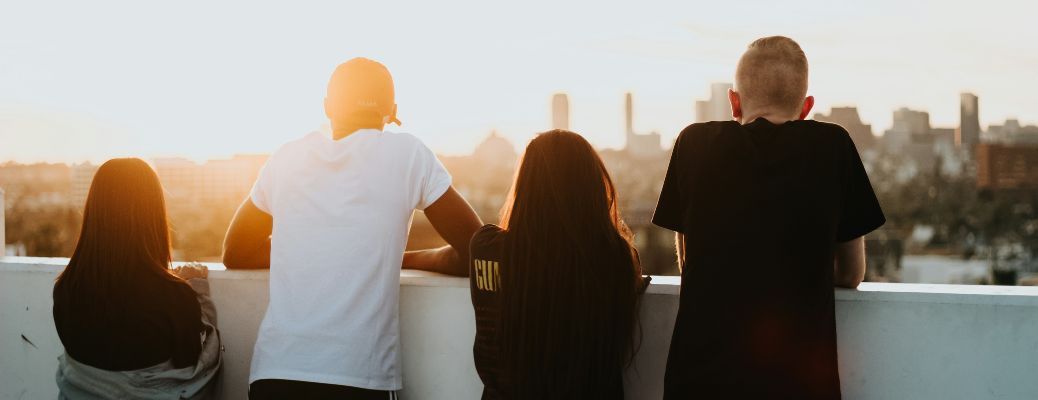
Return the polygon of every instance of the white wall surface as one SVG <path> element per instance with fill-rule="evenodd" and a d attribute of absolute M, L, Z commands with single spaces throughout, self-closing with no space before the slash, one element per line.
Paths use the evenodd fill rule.
<path fill-rule="evenodd" d="M 894 284 L 865 284 L 857 291 L 837 289 L 837 318 L 842 386 L 845 399 L 906 399 L 917 400 L 1038 399 L 1038 288 Z M 478 399 L 482 388 L 470 357 L 475 325 L 466 280 L 409 272 L 402 273 L 401 328 L 404 365 L 404 399 Z M 0 399 L 55 399 L 54 373 L 61 348 L 51 317 L 51 292 L 53 280 L 68 260 L 8 257 L 0 259 Z M 267 302 L 267 273 L 258 271 L 213 271 L 209 276 L 226 350 L 222 398 L 246 399 L 249 361 L 258 326 Z M 627 374 L 628 399 L 660 399 L 663 371 L 677 304 L 677 278 L 656 277 L 643 301 L 642 324 L 644 338 L 634 366 Z"/>
<path fill-rule="evenodd" d="M 5 217 L 5 196 L 4 192 L 2 188 L 0 188 L 0 257 L 5 256 L 6 245 L 6 241 L 5 236 L 6 232 Z"/>

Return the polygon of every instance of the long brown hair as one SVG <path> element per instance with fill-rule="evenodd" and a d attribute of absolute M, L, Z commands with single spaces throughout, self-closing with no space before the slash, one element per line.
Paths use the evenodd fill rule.
<path fill-rule="evenodd" d="M 641 271 L 631 233 L 618 212 L 616 191 L 606 168 L 591 145 L 578 134 L 563 130 L 553 130 L 539 134 L 529 143 L 521 160 L 511 192 L 502 211 L 505 268 L 501 278 L 501 362 L 508 374 L 509 398 L 520 399 L 573 398 L 604 398 L 615 389 L 623 371 L 630 363 L 634 349 Z"/>
<path fill-rule="evenodd" d="M 137 286 L 153 282 L 155 278 L 174 281 L 180 280 L 169 271 L 171 260 L 170 237 L 163 191 L 157 175 L 148 164 L 138 158 L 120 158 L 110 160 L 101 165 L 94 176 L 84 208 L 82 229 L 74 252 L 67 266 L 57 279 L 56 289 L 71 291 L 92 301 L 118 303 L 120 295 Z"/>

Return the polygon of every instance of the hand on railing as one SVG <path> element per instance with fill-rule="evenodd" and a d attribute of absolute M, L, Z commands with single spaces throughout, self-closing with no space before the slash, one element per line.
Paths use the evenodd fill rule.
<path fill-rule="evenodd" d="M 186 281 L 194 278 L 207 279 L 208 273 L 208 268 L 204 265 L 197 263 L 190 263 L 185 265 L 179 266 L 173 269 L 173 273 L 182 279 Z"/>

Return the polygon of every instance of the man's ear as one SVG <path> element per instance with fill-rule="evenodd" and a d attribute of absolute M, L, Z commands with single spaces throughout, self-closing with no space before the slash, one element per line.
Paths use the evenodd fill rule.
<path fill-rule="evenodd" d="M 728 96 L 730 101 L 732 114 L 733 119 L 738 120 L 742 119 L 743 113 L 741 107 L 741 102 L 738 93 L 732 89 L 728 89 Z"/>
<path fill-rule="evenodd" d="M 332 106 L 328 97 L 324 97 L 324 109 L 326 117 L 330 120 L 333 119 L 332 116 L 332 111 L 331 113 Z"/>
<path fill-rule="evenodd" d="M 813 96 L 808 96 L 804 99 L 804 103 L 800 114 L 798 119 L 802 120 L 806 119 L 812 109 L 814 104 L 814 100 Z"/>

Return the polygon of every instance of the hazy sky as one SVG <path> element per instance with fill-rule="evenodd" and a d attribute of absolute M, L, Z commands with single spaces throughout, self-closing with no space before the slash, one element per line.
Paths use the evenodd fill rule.
<path fill-rule="evenodd" d="M 322 98 L 327 78 L 337 64 L 358 55 L 383 61 L 395 76 L 402 130 L 416 134 L 439 153 L 466 154 L 493 128 L 522 146 L 535 132 L 549 128 L 551 94 L 561 91 L 570 94 L 571 127 L 602 148 L 623 145 L 623 92 L 634 92 L 636 131 L 658 130 L 668 142 L 694 118 L 693 101 L 706 97 L 710 81 L 731 81 L 735 64 L 745 45 L 760 35 L 784 34 L 800 41 L 811 63 L 811 93 L 817 97 L 817 112 L 835 105 L 856 105 L 877 134 L 890 127 L 891 110 L 903 106 L 928 110 L 936 126 L 958 125 L 958 92 L 969 91 L 979 94 L 982 126 L 1016 116 L 1026 123 L 1038 123 L 1038 30 L 1033 25 L 1038 6 L 1026 1 L 765 1 L 577 2 L 545 1 L 288 2 L 274 7 L 260 2 L 24 1 L 0 0 L 0 160 L 96 161 L 119 155 L 159 156 L 178 155 L 198 159 L 254 152 L 266 152 L 323 124 Z"/>

